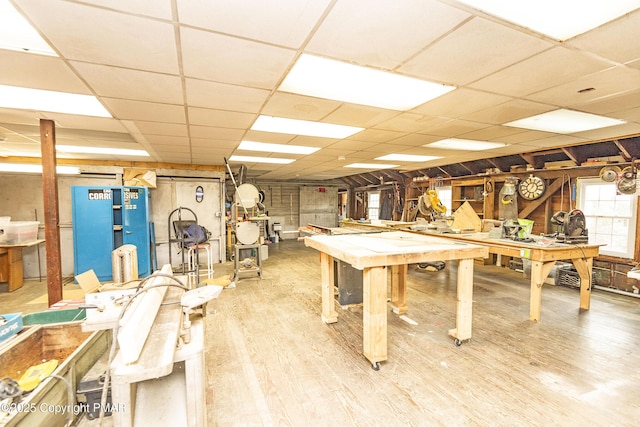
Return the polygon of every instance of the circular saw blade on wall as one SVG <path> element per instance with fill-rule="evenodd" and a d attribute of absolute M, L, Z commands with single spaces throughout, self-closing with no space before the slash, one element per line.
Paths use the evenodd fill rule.
<path fill-rule="evenodd" d="M 620 173 L 619 178 L 617 182 L 617 189 L 620 193 L 625 194 L 635 194 L 637 189 L 636 174 L 635 169 L 630 166 L 623 168 Z"/>
<path fill-rule="evenodd" d="M 606 182 L 613 182 L 617 179 L 619 174 L 621 171 L 619 167 L 617 166 L 604 166 L 600 171 L 599 175 L 602 180 Z"/>
<path fill-rule="evenodd" d="M 625 194 L 635 194 L 637 185 L 635 179 L 631 179 L 621 178 L 617 183 L 617 188 L 620 193 Z"/>

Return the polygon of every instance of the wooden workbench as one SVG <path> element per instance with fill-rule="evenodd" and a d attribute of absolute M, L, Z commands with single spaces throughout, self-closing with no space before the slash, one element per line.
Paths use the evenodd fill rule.
<path fill-rule="evenodd" d="M 34 241 L 13 245 L 0 244 L 0 282 L 8 282 L 8 291 L 11 292 L 22 287 L 24 282 L 23 269 L 23 249 L 27 247 L 36 246 L 45 241 L 44 239 L 39 239 Z"/>
<path fill-rule="evenodd" d="M 482 233 L 478 232 L 457 234 L 455 233 L 439 234 L 429 231 L 418 231 L 406 230 L 409 232 L 424 235 L 436 235 L 445 238 L 477 244 L 487 247 L 490 254 L 494 254 L 531 260 L 530 320 L 540 322 L 541 316 L 542 286 L 557 261 L 569 261 L 573 263 L 580 277 L 580 309 L 589 310 L 590 304 L 593 258 L 598 256 L 600 245 L 592 244 L 575 244 L 553 243 L 547 246 L 536 243 L 517 242 L 510 239 L 489 238 L 489 233 Z M 373 229 L 384 230 L 386 226 L 378 226 L 353 222 L 341 222 L 342 226 L 354 229 Z"/>
<path fill-rule="evenodd" d="M 391 305 L 395 314 L 404 314 L 408 309 L 406 302 L 406 280 L 408 264 L 445 260 L 458 260 L 456 327 L 448 332 L 454 337 L 457 345 L 471 338 L 472 330 L 473 258 L 488 257 L 488 249 L 480 245 L 463 242 L 455 242 L 436 236 L 420 235 L 399 231 L 378 233 L 337 235 L 319 235 L 305 238 L 305 245 L 320 251 L 322 284 L 322 320 L 326 323 L 335 323 L 338 319 L 333 296 L 334 292 L 334 258 L 343 261 L 363 271 L 363 354 L 371 362 L 374 369 L 379 369 L 379 362 L 387 359 L 387 276 L 391 270 Z"/>
<path fill-rule="evenodd" d="M 593 258 L 599 255 L 599 245 L 587 244 L 575 244 L 553 243 L 547 246 L 536 243 L 517 242 L 509 239 L 488 238 L 488 233 L 467 233 L 463 234 L 444 234 L 442 237 L 486 246 L 491 254 L 496 254 L 511 257 L 527 259 L 531 261 L 530 300 L 530 321 L 540 321 L 541 317 L 542 286 L 557 261 L 572 261 L 580 277 L 580 309 L 589 310 L 590 304 Z"/>

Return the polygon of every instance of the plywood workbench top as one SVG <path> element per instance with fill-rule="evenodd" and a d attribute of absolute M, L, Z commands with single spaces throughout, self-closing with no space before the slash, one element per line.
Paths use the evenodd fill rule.
<path fill-rule="evenodd" d="M 320 235 L 305 238 L 305 245 L 321 251 L 350 264 L 355 268 L 360 269 L 373 266 L 388 265 L 401 265 L 422 262 L 466 258 L 480 258 L 488 256 L 488 249 L 480 245 L 448 239 L 436 236 L 422 235 L 400 231 L 344 235 Z"/>

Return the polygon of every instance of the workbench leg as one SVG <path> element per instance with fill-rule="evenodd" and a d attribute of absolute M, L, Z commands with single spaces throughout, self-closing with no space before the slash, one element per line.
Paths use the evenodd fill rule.
<path fill-rule="evenodd" d="M 408 265 L 395 265 L 391 267 L 391 306 L 394 313 L 400 315 L 404 314 L 408 311 L 408 307 L 406 303 L 407 277 Z"/>
<path fill-rule="evenodd" d="M 24 282 L 23 273 L 23 253 L 21 247 L 14 248 L 8 248 L 7 254 L 8 272 L 8 291 L 10 292 L 18 289 L 22 287 Z"/>
<path fill-rule="evenodd" d="M 387 267 L 372 267 L 363 269 L 363 351 L 364 355 L 373 365 L 374 369 L 379 368 L 378 361 L 383 361 L 387 359 L 387 271 Z"/>
<path fill-rule="evenodd" d="M 539 322 L 541 318 L 541 311 L 542 289 L 544 282 L 550 273 L 555 263 L 555 261 L 548 262 L 532 261 L 530 287 L 531 285 L 530 300 L 530 320 Z"/>
<path fill-rule="evenodd" d="M 589 310 L 590 308 L 590 300 L 592 285 L 592 276 L 593 258 L 588 258 L 584 259 L 581 258 L 577 259 L 571 259 L 580 277 L 580 309 Z"/>
<path fill-rule="evenodd" d="M 456 339 L 456 344 L 460 345 L 462 341 L 472 338 L 472 312 L 473 290 L 473 259 L 461 259 L 458 264 L 457 279 L 457 295 L 456 318 L 456 328 L 449 330 L 449 334 Z"/>
<path fill-rule="evenodd" d="M 322 299 L 322 320 L 326 323 L 333 323 L 337 322 L 338 313 L 335 310 L 334 285 L 335 287 L 334 279 L 335 269 L 333 257 L 320 251 L 321 267 L 321 273 L 322 287 L 321 291 Z"/>

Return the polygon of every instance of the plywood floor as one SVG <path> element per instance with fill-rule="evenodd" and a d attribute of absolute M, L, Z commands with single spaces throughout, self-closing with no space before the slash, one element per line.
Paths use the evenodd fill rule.
<path fill-rule="evenodd" d="M 455 263 L 440 272 L 425 272 L 409 267 L 408 317 L 418 325 L 410 324 L 388 311 L 388 360 L 375 372 L 362 352 L 362 307 L 338 308 L 339 322 L 328 326 L 320 320 L 320 273 L 318 252 L 290 239 L 271 246 L 263 268 L 263 279 L 246 277 L 207 306 L 207 407 L 209 426 L 581 426 L 637 426 L 640 419 L 640 299 L 594 290 L 590 311 L 579 311 L 578 291 L 562 287 L 544 286 L 541 323 L 529 322 L 529 284 L 522 274 L 492 266 L 475 265 L 473 340 L 457 348 L 446 332 L 455 325 Z M 0 292 L 0 313 L 21 297 L 16 293 Z M 230 263 L 216 265 L 215 278 L 232 270 Z"/>

